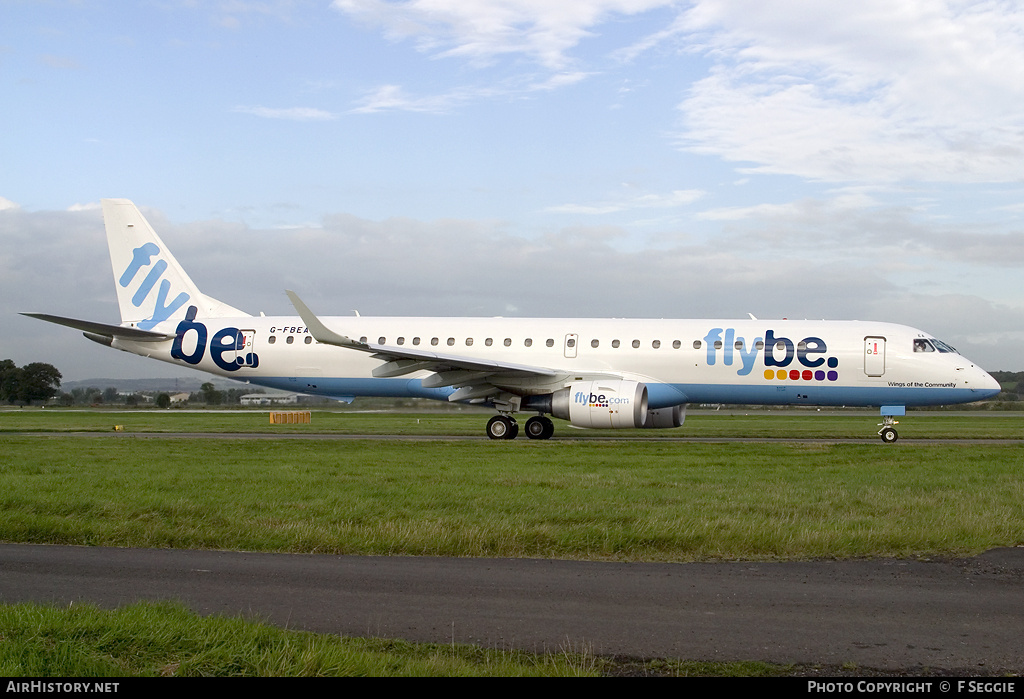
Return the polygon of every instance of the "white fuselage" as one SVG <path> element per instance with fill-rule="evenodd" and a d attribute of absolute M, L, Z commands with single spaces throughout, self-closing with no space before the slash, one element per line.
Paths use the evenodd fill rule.
<path fill-rule="evenodd" d="M 915 341 L 931 339 L 926 333 L 897 324 L 849 321 L 369 317 L 322 317 L 331 330 L 373 346 L 434 352 L 549 369 L 551 376 L 491 378 L 491 382 L 514 394 L 526 396 L 550 393 L 584 377 L 612 375 L 647 384 L 651 409 L 687 403 L 726 403 L 882 406 L 916 406 L 971 402 L 995 395 L 1000 387 L 987 373 L 941 343 L 915 347 Z M 115 337 L 113 347 L 263 386 L 330 397 L 375 396 L 415 396 L 447 400 L 456 390 L 451 386 L 425 388 L 421 382 L 434 372 L 426 369 L 392 377 L 379 377 L 382 359 L 370 353 L 317 342 L 299 317 L 242 317 L 168 321 L 153 329 L 177 336 L 173 342 L 137 342 Z"/>

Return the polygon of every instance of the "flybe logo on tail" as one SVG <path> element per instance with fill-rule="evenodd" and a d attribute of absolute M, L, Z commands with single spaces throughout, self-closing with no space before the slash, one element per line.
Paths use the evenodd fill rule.
<path fill-rule="evenodd" d="M 208 346 L 211 358 L 215 365 L 226 371 L 236 371 L 242 367 L 259 367 L 259 357 L 254 351 L 244 352 L 247 348 L 245 333 L 234 326 L 223 328 L 215 333 L 207 345 L 208 333 L 206 325 L 195 320 L 197 309 L 191 305 L 186 313 L 186 318 L 178 323 L 171 351 L 171 357 L 196 366 L 203 360 Z"/>
<path fill-rule="evenodd" d="M 789 338 L 776 335 L 774 330 L 768 329 L 762 337 L 758 336 L 748 342 L 746 338 L 737 336 L 735 328 L 712 328 L 703 339 L 707 349 L 707 365 L 713 366 L 720 362 L 727 366 L 740 365 L 736 373 L 741 376 L 749 375 L 754 369 L 760 356 L 765 380 L 838 381 L 838 358 L 827 356 L 828 348 L 824 340 L 818 337 L 810 336 L 795 342 Z"/>
<path fill-rule="evenodd" d="M 167 261 L 161 258 L 151 265 L 152 258 L 160 254 L 160 249 L 155 243 L 147 242 L 133 250 L 132 260 L 123 272 L 118 281 L 121 287 L 127 288 L 145 267 L 151 267 L 131 299 L 131 303 L 137 308 L 142 306 L 150 296 L 159 280 L 153 315 L 137 324 L 139 328 L 149 330 L 159 323 L 170 318 L 176 310 L 183 306 L 191 297 L 183 291 L 168 303 L 168 296 L 171 290 L 171 281 L 161 278 L 168 267 Z"/>

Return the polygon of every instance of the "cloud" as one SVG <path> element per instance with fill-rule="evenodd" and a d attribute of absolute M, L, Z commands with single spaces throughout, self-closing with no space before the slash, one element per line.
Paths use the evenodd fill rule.
<path fill-rule="evenodd" d="M 334 0 L 332 6 L 341 12 L 372 25 L 381 25 L 388 36 L 395 40 L 413 39 L 418 50 L 440 57 L 463 57 L 479 63 L 488 63 L 503 55 L 522 54 L 551 70 L 561 70 L 572 62 L 566 53 L 592 34 L 592 28 L 614 15 L 630 15 L 673 4 L 672 0 L 561 0 L 554 2 L 543 0 L 411 0 L 390 2 L 386 0 Z"/>
<path fill-rule="evenodd" d="M 558 73 L 538 79 L 533 75 L 520 76 L 487 86 L 460 86 L 439 94 L 420 96 L 409 95 L 402 86 L 391 84 L 383 85 L 367 93 L 350 112 L 354 114 L 371 114 L 383 112 L 400 111 L 440 114 L 449 113 L 461 106 L 482 99 L 507 99 L 527 96 L 534 93 L 550 91 L 573 85 L 589 77 L 592 73 L 578 71 Z"/>
<path fill-rule="evenodd" d="M 682 207 L 687 206 L 701 198 L 707 193 L 702 190 L 676 190 L 666 195 L 648 194 L 625 198 L 616 198 L 594 204 L 567 204 L 545 208 L 545 212 L 587 215 L 601 215 L 640 209 L 661 209 Z"/>
<path fill-rule="evenodd" d="M 233 111 L 270 119 L 277 119 L 297 121 L 329 121 L 339 118 L 336 114 L 321 109 L 301 107 L 285 108 L 271 108 L 259 106 L 236 106 Z"/>
<path fill-rule="evenodd" d="M 40 55 L 41 62 L 51 68 L 59 70 L 80 70 L 81 66 L 77 61 L 71 58 L 49 54 Z"/>
<path fill-rule="evenodd" d="M 91 203 L 82 204 L 76 203 L 67 208 L 71 212 L 86 211 L 97 211 L 101 209 L 101 204 L 98 202 L 89 202 Z"/>
<path fill-rule="evenodd" d="M 465 90 L 458 90 L 439 95 L 420 97 L 409 96 L 399 85 L 383 85 L 372 91 L 359 101 L 357 106 L 350 111 L 354 114 L 371 114 L 389 111 L 404 111 L 439 114 L 448 112 L 456 106 L 468 102 L 473 93 Z"/>
<path fill-rule="evenodd" d="M 891 182 L 903 180 L 961 182 L 1016 182 L 1024 162 L 1024 115 L 1018 107 L 1024 97 L 1024 9 L 1013 3 L 930 2 L 873 0 L 857 3 L 829 0 L 809 4 L 796 0 L 757 4 L 738 0 L 697 0 L 671 28 L 640 44 L 631 56 L 671 39 L 712 59 L 716 65 L 708 76 L 695 82 L 679 106 L 683 124 L 679 145 L 684 149 L 741 163 L 744 172 L 788 174 L 814 180 L 841 182 Z"/>

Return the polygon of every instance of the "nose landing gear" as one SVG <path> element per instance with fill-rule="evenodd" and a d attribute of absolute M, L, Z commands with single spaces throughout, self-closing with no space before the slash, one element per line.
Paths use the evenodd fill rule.
<path fill-rule="evenodd" d="M 885 416 L 883 423 L 878 423 L 882 427 L 878 432 L 878 434 L 884 443 L 893 443 L 897 441 L 898 437 L 897 430 L 892 426 L 899 423 L 891 416 Z"/>

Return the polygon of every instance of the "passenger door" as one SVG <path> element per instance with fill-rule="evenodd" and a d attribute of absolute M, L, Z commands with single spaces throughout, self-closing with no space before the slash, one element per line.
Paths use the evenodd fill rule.
<path fill-rule="evenodd" d="M 864 371 L 867 376 L 872 377 L 880 377 L 884 375 L 885 369 L 885 350 L 886 338 L 879 336 L 867 336 L 864 342 Z"/>

